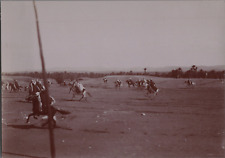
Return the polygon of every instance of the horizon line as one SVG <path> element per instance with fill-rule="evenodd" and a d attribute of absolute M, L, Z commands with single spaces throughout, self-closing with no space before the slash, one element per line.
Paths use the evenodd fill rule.
<path fill-rule="evenodd" d="M 180 68 L 185 69 L 191 68 L 194 65 L 201 68 L 202 67 L 208 68 L 208 69 L 217 67 L 217 69 L 220 69 L 225 70 L 225 64 L 223 65 L 209 65 L 211 66 L 205 65 L 196 65 L 194 64 L 190 66 L 166 66 L 150 67 L 145 67 L 141 68 L 142 67 L 124 68 L 104 68 L 100 70 L 91 70 L 90 69 L 91 68 L 80 68 L 80 70 L 70 70 L 75 68 L 70 67 L 68 68 L 52 68 L 49 70 L 47 70 L 47 73 L 58 72 L 62 72 L 79 73 L 92 73 L 90 72 L 97 73 L 102 73 L 119 72 L 131 72 L 129 71 L 136 72 L 143 72 L 145 68 L 147 69 L 147 72 L 166 72 L 171 71 L 176 68 Z M 6 71 L 4 72 L 1 70 L 2 75 L 4 73 L 29 73 L 36 72 L 40 73 L 43 71 L 41 70 L 35 70 L 11 71 Z M 135 70 L 137 69 L 143 69 L 141 70 Z M 110 70 L 113 69 L 115 70 Z M 57 69 L 59 70 L 56 70 Z M 66 70 L 67 69 L 69 70 Z M 166 70 L 163 70 L 164 69 Z M 168 70 L 169 69 L 171 70 Z"/>

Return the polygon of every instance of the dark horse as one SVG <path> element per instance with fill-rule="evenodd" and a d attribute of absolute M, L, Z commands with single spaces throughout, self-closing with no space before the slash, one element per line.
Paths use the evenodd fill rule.
<path fill-rule="evenodd" d="M 126 80 L 126 82 L 128 85 L 129 88 L 132 84 L 133 87 L 135 87 L 135 82 L 133 80 L 129 79 L 130 80 Z"/>
<path fill-rule="evenodd" d="M 19 90 L 14 83 L 9 83 L 9 86 L 10 92 L 15 92 L 19 91 Z"/>
<path fill-rule="evenodd" d="M 197 84 L 196 83 L 188 79 L 188 80 L 184 82 L 188 85 L 187 86 L 193 87 Z"/>
<path fill-rule="evenodd" d="M 32 108 L 33 112 L 30 114 L 29 114 L 26 120 L 26 123 L 30 122 L 29 121 L 29 119 L 32 115 L 36 120 L 37 118 L 37 116 L 44 115 L 48 115 L 48 109 L 46 105 L 47 104 L 43 104 L 44 100 L 44 98 L 41 98 L 40 94 L 36 94 L 38 95 L 34 95 L 32 98 L 33 110 Z M 61 113 L 62 114 L 69 114 L 71 113 L 65 110 L 61 109 L 55 107 L 50 104 L 49 105 L 51 109 L 52 118 L 54 117 L 57 112 Z M 53 119 L 52 119 L 54 124 L 53 123 L 54 128 L 56 125 L 56 121 Z M 42 102 L 42 109 L 40 109 L 40 106 Z M 49 122 L 47 122 L 42 125 L 43 126 Z M 52 97 L 49 97 L 49 101 L 51 98 Z"/>

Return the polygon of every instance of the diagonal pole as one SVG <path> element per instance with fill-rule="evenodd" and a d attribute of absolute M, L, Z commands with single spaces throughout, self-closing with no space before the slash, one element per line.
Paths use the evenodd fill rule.
<path fill-rule="evenodd" d="M 49 103 L 49 96 L 48 85 L 46 75 L 45 65 L 43 53 L 41 39 L 39 27 L 39 25 L 37 11 L 35 3 L 35 0 L 33 0 L 33 4 L 35 13 L 36 23 L 38 39 L 38 42 L 40 51 L 40 55 L 42 66 L 42 74 L 44 82 L 44 85 L 46 89 L 46 96 L 45 96 L 47 99 L 48 115 L 49 132 L 50 141 L 51 157 L 54 158 L 55 158 L 55 146 L 54 141 L 53 124 L 53 119 L 50 106 Z"/>

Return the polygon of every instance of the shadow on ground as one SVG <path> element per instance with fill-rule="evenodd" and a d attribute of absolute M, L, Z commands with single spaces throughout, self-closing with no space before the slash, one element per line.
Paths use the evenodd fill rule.
<path fill-rule="evenodd" d="M 13 124 L 9 125 L 6 126 L 19 129 L 48 129 L 48 126 L 39 126 L 31 124 L 27 125 L 22 124 L 18 125 L 14 125 Z M 71 130 L 73 129 L 66 127 L 62 127 L 57 125 L 55 128 L 55 129 L 60 128 L 58 129 Z"/>

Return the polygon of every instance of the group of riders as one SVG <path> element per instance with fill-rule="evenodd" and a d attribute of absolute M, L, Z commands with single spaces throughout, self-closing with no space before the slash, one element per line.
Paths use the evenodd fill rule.
<path fill-rule="evenodd" d="M 126 82 L 128 86 L 129 87 L 133 86 L 134 87 L 145 87 L 145 88 L 147 91 L 147 93 L 152 93 L 157 94 L 157 93 L 159 90 L 156 85 L 154 81 L 151 79 L 140 79 L 136 81 L 133 81 L 130 77 Z M 25 92 L 28 88 L 29 94 L 26 98 L 27 101 L 32 101 L 34 95 L 37 95 L 37 93 L 43 94 L 44 91 L 45 93 L 45 87 L 41 82 L 40 80 L 34 80 L 33 78 L 29 84 L 29 86 L 24 87 Z M 68 85 L 70 86 L 69 93 L 72 91 L 73 93 L 72 99 L 74 98 L 76 94 L 82 95 L 80 96 L 82 97 L 78 100 L 82 100 L 84 97 L 86 100 L 87 94 L 90 95 L 86 90 L 84 86 L 76 80 L 72 80 Z M 4 83 L 4 88 L 10 90 L 10 92 L 14 91 L 18 91 L 22 89 L 22 86 L 19 85 L 17 80 L 12 81 L 14 82 L 7 83 L 9 82 Z M 122 85 L 122 81 L 118 79 L 114 82 L 116 88 L 117 87 L 121 87 Z M 191 86 L 195 85 L 195 83 L 189 79 L 188 80 L 184 82 L 189 86 Z M 103 82 L 106 83 L 108 82 L 107 78 L 103 78 Z M 62 83 L 65 85 L 67 85 L 65 81 Z M 46 105 L 44 104 L 43 104 L 44 106 Z M 42 107 L 41 104 L 40 107 Z M 42 108 L 39 109 L 42 110 Z M 2 87 L 3 89 L 3 84 Z"/>
<path fill-rule="evenodd" d="M 33 115 L 35 119 L 37 117 L 35 116 L 43 115 L 47 114 L 50 107 L 54 112 L 54 113 L 57 111 L 63 114 L 68 114 L 68 112 L 61 110 L 63 109 L 58 109 L 52 105 L 56 102 L 53 97 L 48 95 L 45 87 L 40 80 L 36 80 L 32 79 L 29 84 L 28 86 L 24 87 L 25 89 L 23 90 L 27 91 L 27 89 L 29 94 L 26 98 L 26 100 L 32 102 L 33 108 L 33 113 L 30 114 L 27 119 L 27 123 L 29 121 L 29 117 Z M 147 94 L 153 93 L 156 96 L 159 90 L 156 86 L 155 82 L 151 79 L 140 79 L 136 81 L 133 81 L 130 77 L 126 82 L 128 85 L 128 87 L 132 86 L 143 87 L 147 90 Z M 83 99 L 83 97 L 86 101 L 87 95 L 91 96 L 91 94 L 87 92 L 83 84 L 79 83 L 78 80 L 72 80 L 68 85 L 70 86 L 69 91 L 69 93 L 73 91 L 73 95 L 72 99 L 74 98 L 76 94 L 82 95 L 79 101 Z M 10 90 L 10 92 L 14 91 L 18 91 L 21 90 L 22 86 L 20 86 L 17 80 L 13 80 L 13 82 L 9 83 L 8 82 L 4 83 L 5 87 L 4 88 Z M 118 87 L 122 86 L 122 81 L 118 79 L 114 82 L 116 87 Z M 195 84 L 194 82 L 189 79 L 188 80 L 184 82 L 189 85 L 191 85 Z M 103 78 L 104 83 L 107 83 L 107 78 Z M 64 83 L 66 86 L 65 82 Z M 3 84 L 2 87 L 3 88 Z"/>
<path fill-rule="evenodd" d="M 146 91 L 147 89 L 147 94 L 152 93 L 156 96 L 159 91 L 159 90 L 156 86 L 155 82 L 151 79 L 138 79 L 137 81 L 133 81 L 130 77 L 126 82 L 128 86 L 129 87 L 133 86 L 134 87 L 145 87 Z M 194 82 L 190 79 L 186 80 L 185 83 L 186 85 L 191 87 L 195 86 L 195 82 Z M 118 79 L 113 83 L 115 83 L 115 87 L 121 87 L 122 85 L 122 81 Z M 105 78 L 103 78 L 104 83 L 106 79 L 107 82 L 107 79 Z"/>
<path fill-rule="evenodd" d="M 2 89 L 9 90 L 11 91 L 9 92 L 16 92 L 21 90 L 22 88 L 22 86 L 20 86 L 17 80 L 13 80 L 13 82 L 5 82 L 7 83 L 2 82 Z"/>
<path fill-rule="evenodd" d="M 46 89 L 45 87 L 41 82 L 40 80 L 34 80 L 34 79 L 30 81 L 29 85 L 24 87 L 25 92 L 26 91 L 28 90 L 28 96 L 24 99 L 28 101 L 28 102 L 32 102 L 33 106 L 33 111 L 37 111 L 40 113 L 46 113 L 48 110 L 47 106 L 47 102 L 50 104 L 48 105 L 52 105 L 55 103 L 55 99 L 52 97 L 50 95 L 48 99 L 46 93 Z M 22 86 L 20 86 L 17 80 L 13 80 L 13 82 L 2 82 L 2 89 L 8 90 L 11 92 L 17 92 L 21 90 L 22 88 Z"/>
<path fill-rule="evenodd" d="M 147 91 L 147 95 L 149 93 L 154 93 L 156 96 L 159 90 L 156 86 L 155 82 L 151 79 L 140 79 L 135 82 L 130 78 L 131 79 L 129 79 L 126 81 L 129 87 L 132 85 L 134 88 L 134 86 L 141 87 L 145 87 Z"/>
<path fill-rule="evenodd" d="M 45 87 L 40 80 L 35 80 L 33 79 L 26 88 L 28 89 L 29 93 L 29 94 L 26 98 L 27 101 L 31 101 L 33 104 L 33 108 L 41 112 L 47 111 L 47 100 L 49 101 L 49 105 L 53 105 L 55 103 L 55 99 L 49 95 L 49 99 L 46 99 L 46 89 Z M 157 94 L 159 90 L 156 86 L 155 82 L 151 79 L 140 79 L 136 81 L 133 81 L 130 77 L 126 82 L 128 85 L 128 87 L 132 86 L 143 87 L 147 90 L 147 94 L 150 93 Z M 78 80 L 74 80 L 69 83 L 70 87 L 69 92 L 69 94 L 72 90 L 73 94 L 72 99 L 76 97 L 74 96 L 77 94 L 81 95 L 81 97 L 79 101 L 87 98 L 87 94 L 91 97 L 90 93 L 88 93 L 83 85 L 84 84 L 79 83 Z M 10 91 L 10 92 L 14 91 L 18 91 L 23 87 L 19 85 L 17 80 L 13 80 L 15 82 L 5 83 L 5 89 L 11 90 Z M 113 83 L 115 83 L 115 87 L 121 87 L 122 85 L 122 81 L 118 79 Z M 194 85 L 195 83 L 189 79 L 188 80 L 184 82 L 188 85 Z M 104 83 L 107 83 L 107 78 L 103 78 Z"/>
<path fill-rule="evenodd" d="M 146 91 L 147 89 L 147 94 L 150 93 L 154 93 L 156 96 L 159 90 L 156 86 L 155 82 L 151 79 L 140 79 L 136 81 L 133 81 L 130 77 L 127 81 L 126 79 L 126 82 L 128 86 L 129 87 L 133 86 L 134 87 L 145 87 Z M 118 79 L 118 80 L 115 81 L 114 84 L 115 82 L 115 87 L 119 87 L 122 86 L 122 81 Z"/>

